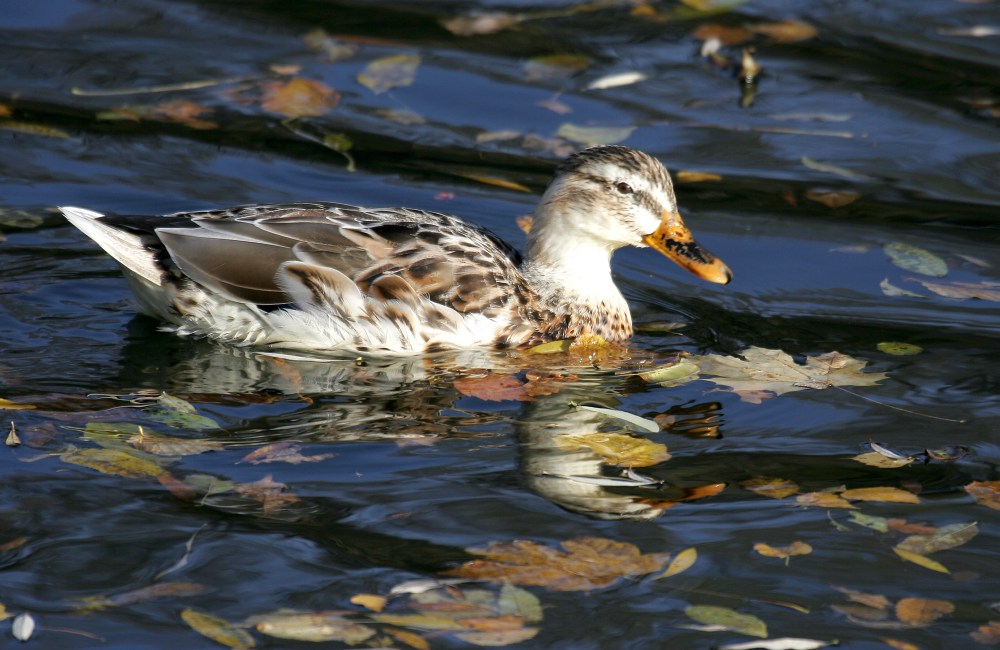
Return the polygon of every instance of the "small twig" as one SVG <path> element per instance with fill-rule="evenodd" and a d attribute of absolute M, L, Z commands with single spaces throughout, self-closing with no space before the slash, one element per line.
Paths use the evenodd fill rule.
<path fill-rule="evenodd" d="M 78 96 L 88 96 L 92 97 L 163 93 L 181 91 L 201 89 L 221 85 L 246 82 L 260 78 L 260 75 L 246 75 L 242 76 L 218 79 L 200 80 L 158 85 L 127 88 L 105 89 L 89 89 L 77 87 L 71 88 L 71 94 Z"/>
<path fill-rule="evenodd" d="M 947 422 L 964 424 L 969 421 L 965 419 L 957 419 L 942 417 L 920 412 L 889 404 L 866 396 L 836 385 L 829 385 L 853 396 L 875 404 L 881 406 L 909 414 Z"/>

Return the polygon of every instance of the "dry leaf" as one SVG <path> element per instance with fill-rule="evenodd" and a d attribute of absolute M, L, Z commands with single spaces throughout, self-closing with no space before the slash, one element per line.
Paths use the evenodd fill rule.
<path fill-rule="evenodd" d="M 658 579 L 667 578 L 681 573 L 687 570 L 696 562 L 698 555 L 696 548 L 690 547 L 677 554 L 670 562 L 664 572 L 655 577 Z"/>
<path fill-rule="evenodd" d="M 830 208 L 837 208 L 846 206 L 856 201 L 861 198 L 861 194 L 856 192 L 842 191 L 807 190 L 805 193 L 806 198 L 820 203 Z"/>
<path fill-rule="evenodd" d="M 907 534 L 914 534 L 929 535 L 938 531 L 937 527 L 922 523 L 908 523 L 905 519 L 899 518 L 889 518 L 886 523 L 890 529 Z"/>
<path fill-rule="evenodd" d="M 691 35 L 696 40 L 706 41 L 710 39 L 714 39 L 719 40 L 720 44 L 728 46 L 741 44 L 747 42 L 754 34 L 748 29 L 743 27 L 727 26 L 715 24 L 703 24 L 693 31 Z"/>
<path fill-rule="evenodd" d="M 487 401 L 527 401 L 532 399 L 526 389 L 526 382 L 514 375 L 494 373 L 483 375 L 473 375 L 459 378 L 454 381 L 454 388 L 461 394 Z"/>
<path fill-rule="evenodd" d="M 686 607 L 684 611 L 687 616 L 702 624 L 716 626 L 722 629 L 760 638 L 766 638 L 768 634 L 766 625 L 762 620 L 755 616 L 740 613 L 729 608 L 713 606 L 694 605 Z"/>
<path fill-rule="evenodd" d="M 514 584 L 541 586 L 558 591 L 585 591 L 609 586 L 622 578 L 648 574 L 659 569 L 668 556 L 661 553 L 643 554 L 632 544 L 594 537 L 583 537 L 562 542 L 562 549 L 556 549 L 525 540 L 516 540 L 512 542 L 494 542 L 484 549 L 468 549 L 469 553 L 485 558 L 467 562 L 461 566 L 445 572 L 449 575 L 478 580 L 501 581 L 506 580 Z"/>
<path fill-rule="evenodd" d="M 894 546 L 893 551 L 903 559 L 940 573 L 950 574 L 950 571 L 942 564 L 923 555 L 904 550 Z"/>
<path fill-rule="evenodd" d="M 481 183 L 527 193 L 531 193 L 532 190 L 524 185 L 513 181 L 497 177 L 478 174 L 467 172 L 457 172 L 458 176 L 472 180 Z"/>
<path fill-rule="evenodd" d="M 618 127 L 608 126 L 604 127 L 596 126 L 584 126 L 571 123 L 563 123 L 559 128 L 556 135 L 570 141 L 588 145 L 617 144 L 629 138 L 636 127 L 632 126 Z"/>
<path fill-rule="evenodd" d="M 852 601 L 858 603 L 880 610 L 887 610 L 892 602 L 886 596 L 879 594 L 871 594 L 858 591 L 843 587 L 834 587 L 839 591 L 844 594 Z"/>
<path fill-rule="evenodd" d="M 336 107 L 340 99 L 340 93 L 321 82 L 300 78 L 294 78 L 287 81 L 273 81 L 262 83 L 262 105 L 265 110 L 291 117 L 300 117 L 319 116 Z"/>
<path fill-rule="evenodd" d="M 494 33 L 518 25 L 521 21 L 521 17 L 505 12 L 475 12 L 464 16 L 441 20 L 441 24 L 451 33 L 460 36 L 468 36 Z"/>
<path fill-rule="evenodd" d="M 392 628 L 384 628 L 384 632 L 400 642 L 416 650 L 431 650 L 429 642 L 425 638 L 414 632 L 410 631 Z"/>
<path fill-rule="evenodd" d="M 915 457 L 890 457 L 876 451 L 858 454 L 851 459 L 867 465 L 882 468 L 899 468 L 910 464 L 915 461 Z"/>
<path fill-rule="evenodd" d="M 801 21 L 788 20 L 779 22 L 763 23 L 756 24 L 749 27 L 753 32 L 767 36 L 777 43 L 794 43 L 808 40 L 816 36 L 817 32 L 816 28 L 809 24 Z"/>
<path fill-rule="evenodd" d="M 266 445 L 249 453 L 237 462 L 248 462 L 254 464 L 277 462 L 283 462 L 293 464 L 299 464 L 305 462 L 316 462 L 335 457 L 333 453 L 316 454 L 307 456 L 301 453 L 301 445 L 289 442 L 282 442 Z"/>
<path fill-rule="evenodd" d="M 151 118 L 180 123 L 191 128 L 203 130 L 218 128 L 218 123 L 204 119 L 200 116 L 212 112 L 213 109 L 185 100 L 173 100 L 153 106 L 147 115 Z"/>
<path fill-rule="evenodd" d="M 555 442 L 559 447 L 568 451 L 587 449 L 604 458 L 607 463 L 625 467 L 647 467 L 664 462 L 671 457 L 665 445 L 653 442 L 641 437 L 635 437 L 623 434 L 594 432 L 586 434 L 563 434 L 556 437 Z"/>
<path fill-rule="evenodd" d="M 255 616 L 248 620 L 260 632 L 269 636 L 282 639 L 314 642 L 333 641 L 342 641 L 354 646 L 376 635 L 376 630 L 345 618 L 341 612 L 319 612 L 297 613 L 276 612 L 274 613 Z"/>
<path fill-rule="evenodd" d="M 948 271 L 947 263 L 940 257 L 923 248 L 900 242 L 889 242 L 882 247 L 884 251 L 894 265 L 905 270 L 935 277 L 944 277 Z"/>
<path fill-rule="evenodd" d="M 296 495 L 286 491 L 287 485 L 274 481 L 270 474 L 257 482 L 238 484 L 234 486 L 235 491 L 241 494 L 261 503 L 264 514 L 272 514 L 281 510 L 286 506 L 301 501 Z"/>
<path fill-rule="evenodd" d="M 516 225 L 526 234 L 529 234 L 532 228 L 534 221 L 533 216 L 529 215 L 520 215 L 515 220 Z"/>
<path fill-rule="evenodd" d="M 995 510 L 1000 510 L 1000 481 L 974 481 L 964 486 L 965 491 L 975 498 L 976 502 L 980 505 L 984 505 Z"/>
<path fill-rule="evenodd" d="M 986 645 L 1000 645 L 1000 621 L 991 621 L 986 624 L 980 626 L 976 631 L 970 632 L 970 636 L 978 643 Z"/>
<path fill-rule="evenodd" d="M 740 486 L 755 493 L 772 498 L 779 499 L 799 493 L 799 486 L 793 482 L 779 478 L 759 476 L 740 482 Z"/>
<path fill-rule="evenodd" d="M 386 597 L 375 594 L 358 594 L 350 598 L 351 603 L 364 607 L 372 611 L 379 612 L 383 610 L 389 600 Z"/>
<path fill-rule="evenodd" d="M 927 289 L 943 297 L 958 299 L 978 299 L 992 301 L 1000 301 L 1000 283 L 985 282 L 979 283 L 970 283 L 954 282 L 948 283 L 927 281 L 914 278 Z"/>
<path fill-rule="evenodd" d="M 744 394 L 752 396 L 762 391 L 768 391 L 777 395 L 809 388 L 820 389 L 832 386 L 873 386 L 886 377 L 885 373 L 861 373 L 867 362 L 837 352 L 833 352 L 813 357 L 807 357 L 805 365 L 797 364 L 791 356 L 780 350 L 751 347 L 741 353 L 742 358 L 713 354 L 689 359 L 698 365 L 704 378 L 731 389 L 743 398 Z"/>
<path fill-rule="evenodd" d="M 380 94 L 394 88 L 408 86 L 412 84 L 421 61 L 420 56 L 411 54 L 400 54 L 385 57 L 371 61 L 357 77 L 358 82 L 370 89 L 376 94 Z"/>
<path fill-rule="evenodd" d="M 838 508 L 853 509 L 856 507 L 848 501 L 835 494 L 827 492 L 812 492 L 798 495 L 796 499 L 797 503 L 801 505 L 831 508 Z"/>
<path fill-rule="evenodd" d="M 37 408 L 35 405 L 19 403 L 0 398 L 0 410 L 28 410 Z"/>
<path fill-rule="evenodd" d="M 159 456 L 183 456 L 194 455 L 214 451 L 221 451 L 223 447 L 222 443 L 213 441 L 166 436 L 146 431 L 140 425 L 139 432 L 127 439 L 128 444 L 139 450 Z"/>
<path fill-rule="evenodd" d="M 903 598 L 897 602 L 895 610 L 897 618 L 901 621 L 915 627 L 920 627 L 928 625 L 944 615 L 954 612 L 954 606 L 951 602 L 942 600 L 915 598 Z"/>
<path fill-rule="evenodd" d="M 756 552 L 766 557 L 771 557 L 788 559 L 793 556 L 809 554 L 813 549 L 810 544 L 800 541 L 795 541 L 789 545 L 780 547 L 774 547 L 765 543 L 757 543 L 752 547 Z"/>
<path fill-rule="evenodd" d="M 712 181 L 718 181 L 722 180 L 722 176 L 714 173 L 681 170 L 674 173 L 674 181 L 682 183 L 696 183 Z"/>
<path fill-rule="evenodd" d="M 4 104 L 0 104 L 0 117 L 10 117 L 13 113 L 12 108 L 8 105 Z"/>
<path fill-rule="evenodd" d="M 922 650 L 920 646 L 912 643 L 896 639 L 886 637 L 882 637 L 880 640 L 895 650 Z"/>
<path fill-rule="evenodd" d="M 190 608 L 181 611 L 181 618 L 193 629 L 204 636 L 212 640 L 235 650 L 245 650 L 255 647 L 255 643 L 252 637 L 244 630 L 237 627 L 225 620 L 211 615 L 199 612 Z"/>
<path fill-rule="evenodd" d="M 919 498 L 911 492 L 893 487 L 873 487 L 869 488 L 860 488 L 843 491 L 839 496 L 850 501 L 884 502 L 907 503 L 920 503 Z"/>
<path fill-rule="evenodd" d="M 977 522 L 959 523 L 940 527 L 933 533 L 929 535 L 912 535 L 902 541 L 894 548 L 921 555 L 927 555 L 944 550 L 950 549 L 964 544 L 974 538 L 979 532 Z"/>

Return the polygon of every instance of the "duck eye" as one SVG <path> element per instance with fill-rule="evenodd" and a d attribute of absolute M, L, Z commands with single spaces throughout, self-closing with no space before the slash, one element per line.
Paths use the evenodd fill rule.
<path fill-rule="evenodd" d="M 633 188 L 629 184 L 625 182 L 619 182 L 614 186 L 618 192 L 622 194 L 630 194 L 634 192 Z"/>

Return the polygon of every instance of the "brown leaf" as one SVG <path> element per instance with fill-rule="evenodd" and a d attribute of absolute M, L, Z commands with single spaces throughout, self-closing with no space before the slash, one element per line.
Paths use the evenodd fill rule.
<path fill-rule="evenodd" d="M 748 29 L 743 27 L 727 26 L 716 24 L 702 24 L 690 34 L 694 39 L 705 41 L 712 39 L 717 39 L 721 44 L 726 46 L 742 44 L 748 41 L 754 34 Z"/>
<path fill-rule="evenodd" d="M 900 621 L 916 627 L 926 626 L 944 615 L 954 612 L 954 606 L 950 601 L 916 598 L 903 598 L 896 603 L 896 616 Z"/>
<path fill-rule="evenodd" d="M 301 501 L 295 494 L 286 491 L 287 485 L 273 481 L 271 474 L 264 478 L 255 482 L 236 485 L 234 489 L 238 492 L 261 503 L 264 514 L 270 514 L 281 510 L 287 505 Z"/>
<path fill-rule="evenodd" d="M 173 100 L 153 106 L 148 114 L 148 118 L 180 123 L 194 129 L 206 130 L 218 128 L 218 123 L 204 119 L 201 116 L 207 113 L 211 113 L 213 109 L 185 100 Z"/>
<path fill-rule="evenodd" d="M 991 621 L 986 624 L 980 626 L 976 631 L 970 632 L 970 636 L 978 643 L 986 645 L 1000 645 L 1000 621 Z"/>
<path fill-rule="evenodd" d="M 887 610 L 892 602 L 886 596 L 879 594 L 871 594 L 858 591 L 843 587 L 834 587 L 839 591 L 844 594 L 852 601 L 858 603 L 880 610 Z"/>
<path fill-rule="evenodd" d="M 759 476 L 740 482 L 740 486 L 748 490 L 760 495 L 772 498 L 779 499 L 799 493 L 799 486 L 793 482 L 784 479 L 771 477 Z"/>
<path fill-rule="evenodd" d="M 895 650 L 921 650 L 920 646 L 906 641 L 885 637 L 880 637 L 881 641 Z"/>
<path fill-rule="evenodd" d="M 181 612 L 181 618 L 196 631 L 210 639 L 235 650 L 245 650 L 256 647 L 252 637 L 247 632 L 220 618 L 188 608 Z"/>
<path fill-rule="evenodd" d="M 843 191 L 807 190 L 805 194 L 806 198 L 824 205 L 830 208 L 839 208 L 850 204 L 861 198 L 861 194 L 856 192 Z"/>
<path fill-rule="evenodd" d="M 531 399 L 525 388 L 526 383 L 514 375 L 489 372 L 491 373 L 484 375 L 473 375 L 455 379 L 454 388 L 462 394 L 487 401 L 527 401 Z"/>
<path fill-rule="evenodd" d="M 992 301 L 1000 301 L 1000 283 L 986 282 L 977 283 L 947 282 L 936 282 L 913 278 L 929 290 L 941 296 L 956 299 L 978 299 Z"/>
<path fill-rule="evenodd" d="M 467 562 L 460 567 L 447 571 L 448 575 L 479 580 L 508 581 L 515 584 L 541 586 L 558 591 L 585 591 L 608 586 L 625 577 L 644 575 L 657 570 L 669 556 L 661 553 L 643 554 L 632 544 L 597 537 L 583 537 L 562 542 L 562 549 L 556 549 L 526 540 L 516 540 L 512 542 L 494 542 L 484 549 L 468 549 L 469 553 L 485 558 Z"/>
<path fill-rule="evenodd" d="M 850 501 L 883 502 L 908 503 L 920 503 L 919 498 L 914 494 L 905 490 L 893 487 L 873 487 L 869 488 L 862 488 L 843 491 L 839 496 Z"/>
<path fill-rule="evenodd" d="M 767 36 L 777 43 L 793 43 L 811 39 L 817 35 L 817 29 L 810 24 L 800 21 L 789 20 L 780 22 L 760 23 L 749 27 L 753 32 Z"/>
<path fill-rule="evenodd" d="M 934 533 L 938 530 L 937 527 L 921 523 L 907 523 L 906 519 L 898 518 L 891 518 L 886 521 L 889 528 L 898 532 L 909 534 L 914 534 L 929 535 Z"/>
<path fill-rule="evenodd" d="M 993 509 L 1000 510 L 1000 481 L 975 481 L 964 486 L 965 491 L 975 498 L 977 503 Z"/>
<path fill-rule="evenodd" d="M 376 94 L 380 94 L 394 88 L 408 86 L 412 84 L 421 61 L 420 56 L 411 54 L 400 54 L 385 57 L 371 61 L 357 77 L 358 82 L 370 89 Z"/>
<path fill-rule="evenodd" d="M 793 556 L 810 554 L 813 549 L 810 544 L 800 541 L 795 541 L 789 545 L 780 547 L 775 547 L 765 543 L 757 543 L 752 547 L 758 553 L 766 557 L 782 558 L 786 559 Z"/>
<path fill-rule="evenodd" d="M 140 425 L 139 432 L 126 440 L 134 448 L 156 455 L 169 456 L 181 456 L 194 455 L 214 451 L 219 451 L 223 449 L 223 445 L 218 442 L 197 439 L 173 437 L 154 433 L 144 430 Z"/>
<path fill-rule="evenodd" d="M 456 172 L 458 176 L 472 180 L 480 183 L 527 193 L 530 193 L 532 190 L 524 185 L 507 179 L 468 172 Z"/>
<path fill-rule="evenodd" d="M 525 234 L 529 234 L 533 226 L 533 216 L 529 215 L 522 215 L 517 217 L 515 221 L 517 225 Z"/>
<path fill-rule="evenodd" d="M 267 111 L 293 117 L 319 116 L 336 107 L 340 99 L 340 93 L 321 82 L 300 78 L 294 78 L 288 81 L 270 81 L 262 84 L 262 106 Z"/>
<path fill-rule="evenodd" d="M 895 548 L 920 555 L 926 555 L 963 545 L 975 537 L 979 532 L 977 522 L 952 524 L 938 528 L 932 535 L 912 535 L 901 541 Z"/>
<path fill-rule="evenodd" d="M 4 104 L 0 104 L 0 117 L 10 117 L 13 113 L 12 108 L 8 105 Z"/>
<path fill-rule="evenodd" d="M 855 507 L 848 501 L 835 494 L 827 492 L 812 492 L 799 495 L 796 500 L 800 505 L 825 507 L 828 508 L 839 508 L 854 509 Z"/>

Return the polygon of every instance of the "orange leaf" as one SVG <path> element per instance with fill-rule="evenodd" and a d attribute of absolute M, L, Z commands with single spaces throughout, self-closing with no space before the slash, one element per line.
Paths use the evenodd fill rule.
<path fill-rule="evenodd" d="M 889 608 L 890 602 L 886 596 L 879 594 L 871 594 L 858 591 L 843 587 L 836 587 L 836 589 L 847 596 L 851 601 L 859 603 L 878 610 L 885 610 Z"/>
<path fill-rule="evenodd" d="M 705 41 L 712 39 L 718 39 L 722 45 L 735 45 L 745 43 L 752 37 L 753 33 L 748 29 L 741 27 L 734 27 L 715 24 L 703 24 L 696 29 L 691 35 L 694 39 Z"/>
<path fill-rule="evenodd" d="M 364 607 L 372 611 L 379 612 L 383 610 L 388 601 L 386 597 L 375 594 L 358 594 L 350 598 L 351 603 Z"/>
<path fill-rule="evenodd" d="M 948 601 L 940 600 L 916 598 L 903 598 L 896 603 L 896 615 L 899 620 L 910 625 L 919 627 L 928 625 L 942 616 L 954 612 L 954 605 Z"/>
<path fill-rule="evenodd" d="M 203 119 L 199 117 L 206 113 L 211 113 L 212 109 L 189 101 L 181 100 L 173 100 L 158 105 L 152 108 L 148 114 L 150 118 L 181 123 L 191 128 L 204 130 L 218 128 L 218 123 Z"/>
<path fill-rule="evenodd" d="M 779 478 L 759 476 L 741 482 L 740 486 L 748 490 L 760 495 L 772 498 L 779 499 L 795 494 L 799 492 L 799 486 L 793 482 Z"/>
<path fill-rule="evenodd" d="M 891 518 L 886 521 L 889 528 L 898 532 L 909 534 L 928 535 L 934 534 L 939 528 L 928 524 L 918 523 L 907 523 L 906 519 L 898 518 Z"/>
<path fill-rule="evenodd" d="M 526 383 L 515 376 L 507 374 L 490 373 L 482 376 L 468 376 L 457 379 L 454 383 L 454 388 L 465 395 L 488 401 L 527 401 L 531 399 L 525 388 Z"/>
<path fill-rule="evenodd" d="M 810 544 L 800 541 L 796 541 L 787 546 L 775 547 L 765 543 L 758 543 L 754 545 L 753 549 L 760 554 L 766 557 L 787 558 L 798 555 L 803 555 L 811 553 L 813 549 Z"/>
<path fill-rule="evenodd" d="M 965 491 L 975 498 L 977 503 L 993 509 L 1000 510 L 1000 481 L 974 481 L 963 487 Z"/>
<path fill-rule="evenodd" d="M 893 487 L 872 487 L 847 490 L 839 494 L 843 498 L 852 501 L 867 501 L 905 503 L 920 503 L 919 498 L 911 492 Z"/>
<path fill-rule="evenodd" d="M 515 221 L 517 225 L 525 234 L 529 234 L 532 228 L 534 223 L 533 216 L 529 215 L 522 215 L 517 217 Z"/>
<path fill-rule="evenodd" d="M 265 110 L 292 117 L 320 116 L 338 105 L 340 97 L 338 92 L 321 82 L 300 78 L 294 78 L 286 82 L 278 81 L 265 82 L 262 86 L 263 90 L 262 105 Z"/>
<path fill-rule="evenodd" d="M 980 626 L 977 630 L 970 633 L 970 636 L 977 642 L 986 645 L 1000 645 L 1000 621 L 991 621 L 986 624 Z"/>
<path fill-rule="evenodd" d="M 415 632 L 393 628 L 385 628 L 385 632 L 394 638 L 398 641 L 418 650 L 430 650 L 430 644 L 421 636 Z"/>

